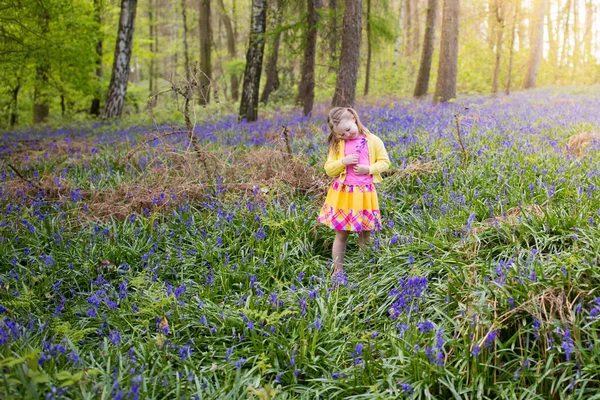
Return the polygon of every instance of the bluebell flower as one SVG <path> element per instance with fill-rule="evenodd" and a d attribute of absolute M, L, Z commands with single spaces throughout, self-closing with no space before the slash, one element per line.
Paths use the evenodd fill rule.
<path fill-rule="evenodd" d="M 321 320 L 317 315 L 313 324 L 316 330 L 320 330 L 322 326 Z"/>
<path fill-rule="evenodd" d="M 425 322 L 420 323 L 417 325 L 420 330 L 422 333 L 426 333 L 434 329 L 434 325 L 429 321 L 425 321 Z"/>
<path fill-rule="evenodd" d="M 179 346 L 179 353 L 182 362 L 186 360 L 193 352 L 193 350 L 190 346 L 186 345 L 181 345 L 183 346 Z"/>
<path fill-rule="evenodd" d="M 411 385 L 410 384 L 406 384 L 402 383 L 404 384 L 400 384 L 401 389 L 403 390 L 404 394 L 409 395 L 410 395 L 413 393 L 413 389 Z"/>
<path fill-rule="evenodd" d="M 109 339 L 113 345 L 117 346 L 120 342 L 121 340 L 121 336 L 119 331 L 115 329 L 116 330 L 111 330 L 109 334 Z"/>
<path fill-rule="evenodd" d="M 491 349 L 492 344 L 496 339 L 498 334 L 498 330 L 492 330 L 487 336 L 484 343 L 484 347 L 486 347 L 489 349 Z"/>
<path fill-rule="evenodd" d="M 437 332 L 436 348 L 441 349 L 442 349 L 444 344 L 443 336 L 443 332 L 440 328 Z"/>
<path fill-rule="evenodd" d="M 229 359 L 233 353 L 233 351 L 235 348 L 235 346 L 232 346 L 226 350 L 225 361 L 229 361 Z"/>
<path fill-rule="evenodd" d="M 570 333 L 568 329 L 564 329 L 563 333 L 562 342 L 562 346 L 565 352 L 567 362 L 571 359 L 571 355 L 574 351 L 574 345 L 570 335 Z"/>
<path fill-rule="evenodd" d="M 242 365 L 247 361 L 245 358 L 241 357 L 236 363 L 236 367 L 237 369 L 241 369 Z"/>

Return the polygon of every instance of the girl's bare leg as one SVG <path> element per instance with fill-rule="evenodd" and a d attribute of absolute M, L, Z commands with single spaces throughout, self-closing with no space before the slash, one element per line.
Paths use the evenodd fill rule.
<path fill-rule="evenodd" d="M 367 249 L 366 248 L 370 243 L 371 235 L 371 231 L 361 231 L 360 233 L 359 231 L 358 241 L 359 249 L 363 250 Z"/>
<path fill-rule="evenodd" d="M 336 236 L 332 248 L 332 253 L 334 270 L 333 273 L 343 273 L 343 263 L 346 250 L 347 241 L 350 233 L 349 231 L 336 230 Z"/>

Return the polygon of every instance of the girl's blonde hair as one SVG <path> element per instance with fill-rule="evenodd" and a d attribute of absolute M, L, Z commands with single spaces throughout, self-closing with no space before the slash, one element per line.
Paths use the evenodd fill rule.
<path fill-rule="evenodd" d="M 363 126 L 357 113 L 353 108 L 347 107 L 333 107 L 330 111 L 327 117 L 327 124 L 330 131 L 329 135 L 327 140 L 329 145 L 329 152 L 336 152 L 338 144 L 342 140 L 334 131 L 334 127 L 341 121 L 342 115 L 346 112 L 350 112 L 353 116 L 357 125 L 358 129 L 360 135 L 368 136 L 370 133 L 367 128 Z"/>

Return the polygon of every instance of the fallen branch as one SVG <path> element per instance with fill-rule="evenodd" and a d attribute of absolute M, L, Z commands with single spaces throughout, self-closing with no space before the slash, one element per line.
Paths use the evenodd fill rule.
<path fill-rule="evenodd" d="M 35 187 L 39 190 L 42 190 L 40 186 L 36 183 L 24 177 L 17 169 L 17 168 L 10 164 L 7 164 L 9 168 L 11 168 L 19 178 L 25 181 Z"/>

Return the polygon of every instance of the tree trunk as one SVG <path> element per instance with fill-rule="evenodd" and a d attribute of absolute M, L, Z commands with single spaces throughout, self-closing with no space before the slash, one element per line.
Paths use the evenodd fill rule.
<path fill-rule="evenodd" d="M 413 54 L 419 51 L 420 45 L 420 35 L 419 12 L 419 4 L 418 0 L 407 0 L 412 2 L 411 8 L 412 32 L 411 34 Z"/>
<path fill-rule="evenodd" d="M 188 31 L 187 26 L 186 4 L 185 0 L 181 0 L 182 12 L 183 35 L 184 53 L 184 60 L 185 64 L 184 66 L 185 70 L 185 74 L 187 82 L 189 83 L 191 78 L 190 76 L 190 72 L 189 51 L 187 37 Z"/>
<path fill-rule="evenodd" d="M 415 85 L 414 97 L 418 98 L 427 95 L 429 83 L 431 66 L 434 48 L 435 34 L 435 27 L 438 4 L 438 0 L 428 0 L 428 6 L 426 18 L 426 25 L 421 59 L 416 86 Z"/>
<path fill-rule="evenodd" d="M 94 0 L 94 4 L 95 18 L 98 25 L 98 36 L 96 44 L 96 57 L 97 55 L 96 64 L 96 83 L 97 87 L 96 92 L 91 104 L 90 111 L 90 115 L 96 116 L 100 115 L 101 82 L 103 73 L 102 64 L 103 49 L 102 46 L 102 31 L 101 27 L 102 21 L 101 15 L 102 5 L 102 0 Z"/>
<path fill-rule="evenodd" d="M 459 13 L 460 7 L 459 0 L 444 0 L 442 22 L 442 28 L 440 48 L 440 54 L 435 94 L 434 99 L 435 103 L 445 102 L 456 97 L 456 88 L 458 60 Z"/>
<path fill-rule="evenodd" d="M 271 53 L 267 64 L 266 73 L 267 74 L 265 86 L 261 96 L 260 101 L 266 105 L 269 97 L 272 92 L 278 89 L 280 83 L 279 80 L 277 67 L 281 33 L 280 28 L 283 16 L 283 0 L 277 0 L 275 5 L 276 9 L 273 24 L 273 32 L 274 30 Z"/>
<path fill-rule="evenodd" d="M 404 32 L 403 26 L 404 12 L 404 0 L 400 0 L 400 5 L 398 21 L 398 32 L 401 32 L 397 37 L 395 44 L 394 56 L 393 65 L 395 66 L 400 57 L 400 52 L 402 45 L 402 40 Z"/>
<path fill-rule="evenodd" d="M 239 115 L 240 119 L 244 118 L 248 121 L 256 121 L 259 95 L 259 87 L 264 53 L 265 39 L 264 37 L 266 25 L 266 0 L 252 0 L 250 38 L 248 48 L 246 55 L 246 65 L 245 69 Z"/>
<path fill-rule="evenodd" d="M 125 94 L 126 94 L 129 72 L 129 67 L 132 50 L 135 16 L 136 12 L 137 0 L 122 0 L 117 40 L 116 40 L 114 60 L 109 88 L 105 106 L 103 112 L 103 117 L 120 117 L 123 111 Z"/>
<path fill-rule="evenodd" d="M 543 30 L 544 26 L 543 24 L 546 11 L 546 4 L 547 0 L 536 0 L 534 10 L 534 25 L 532 30 L 532 34 L 530 50 L 526 76 L 523 85 L 523 89 L 527 89 L 534 88 L 536 84 L 536 80 L 539 67 L 543 52 Z"/>
<path fill-rule="evenodd" d="M 586 74 L 589 65 L 592 61 L 593 58 L 592 51 L 593 21 L 593 16 L 594 12 L 593 7 L 592 0 L 588 0 L 590 1 L 586 1 L 586 10 L 585 29 L 584 34 L 582 39 L 584 47 L 584 75 Z"/>
<path fill-rule="evenodd" d="M 492 89 L 492 93 L 495 94 L 499 91 L 499 76 L 500 72 L 501 60 L 503 41 L 503 34 L 505 21 L 504 20 L 504 4 L 502 4 L 502 0 L 494 0 L 495 16 L 496 39 L 495 48 L 495 64 L 493 76 Z"/>
<path fill-rule="evenodd" d="M 367 96 L 369 91 L 370 75 L 371 70 L 372 50 L 372 43 L 371 20 L 371 0 L 367 0 L 367 16 L 366 20 L 367 40 L 367 55 L 366 74 L 365 81 L 364 96 Z"/>
<path fill-rule="evenodd" d="M 412 56 L 415 50 L 413 47 L 413 42 L 412 38 L 413 32 L 412 16 L 413 16 L 412 8 L 413 4 L 412 0 L 402 0 L 405 6 L 404 13 L 405 31 L 404 29 L 405 47 L 405 55 L 408 57 Z"/>
<path fill-rule="evenodd" d="M 565 7 L 566 22 L 565 23 L 564 30 L 563 43 L 559 65 L 562 68 L 566 66 L 565 64 L 568 64 L 569 35 L 570 30 L 569 27 L 570 14 L 571 4 L 571 0 L 567 0 Z"/>
<path fill-rule="evenodd" d="M 199 97 L 198 104 L 203 105 L 210 103 L 210 89 L 212 78 L 211 48 L 212 37 L 210 15 L 210 0 L 200 0 L 200 18 L 199 23 L 200 35 L 200 58 Z"/>
<path fill-rule="evenodd" d="M 513 58 L 514 56 L 514 48 L 516 33 L 517 22 L 519 17 L 519 11 L 521 0 L 517 0 L 513 6 L 514 8 L 513 21 L 509 54 L 509 63 L 508 67 L 507 80 L 505 88 L 505 92 L 507 95 L 511 93 L 510 92 L 512 81 Z"/>
<path fill-rule="evenodd" d="M 227 37 L 227 47 L 229 59 L 230 61 L 236 58 L 236 49 L 235 47 L 236 37 L 237 36 L 234 31 L 231 20 L 225 9 L 223 0 L 218 0 L 219 2 L 220 13 L 225 29 Z M 237 74 L 231 74 L 231 78 L 230 82 L 231 86 L 231 96 L 233 101 L 237 101 L 239 97 L 239 80 Z M 234 7 L 235 5 L 235 0 L 234 1 Z"/>
<path fill-rule="evenodd" d="M 547 21 L 548 39 L 549 46 L 548 55 L 548 59 L 553 68 L 557 69 L 558 59 L 558 33 L 559 27 L 560 15 L 558 15 L 555 27 L 555 21 L 553 21 L 553 18 L 549 17 Z M 560 10 L 560 1 L 558 7 Z"/>
<path fill-rule="evenodd" d="M 155 33 L 154 24 L 153 12 L 154 8 L 154 0 L 150 0 L 149 5 L 148 13 L 149 23 L 149 46 L 150 54 L 149 77 L 149 92 L 151 96 L 154 92 L 154 82 L 155 62 L 155 58 L 154 45 L 153 47 Z"/>
<path fill-rule="evenodd" d="M 329 0 L 329 7 L 331 11 L 332 18 L 331 29 L 329 40 L 330 63 L 329 68 L 329 72 L 335 72 L 338 59 L 337 49 L 339 38 L 338 20 L 337 7 L 337 0 Z"/>
<path fill-rule="evenodd" d="M 11 128 L 15 127 L 18 122 L 18 94 L 20 90 L 22 84 L 18 83 L 17 84 L 12 90 L 11 89 L 12 95 L 11 113 L 10 116 L 10 126 Z"/>
<path fill-rule="evenodd" d="M 332 106 L 352 106 L 355 100 L 356 86 L 358 72 L 360 60 L 360 52 L 362 9 L 362 0 L 346 0 L 346 4 L 343 22 L 342 44 L 341 48 L 340 63 L 337 76 L 335 92 L 333 97 Z"/>
<path fill-rule="evenodd" d="M 49 97 L 47 92 L 48 86 L 48 78 L 50 67 L 48 60 L 43 57 L 36 61 L 36 75 L 34 85 L 33 123 L 37 124 L 46 121 L 49 115 Z M 38 16 L 38 20 L 42 36 L 46 36 L 49 28 L 50 16 L 47 9 L 45 7 Z"/>
<path fill-rule="evenodd" d="M 517 52 L 522 53 L 526 48 L 526 44 L 530 38 L 529 36 L 528 38 L 527 32 L 524 25 L 524 17 L 522 12 L 521 15 L 518 21 L 517 26 L 518 48 Z"/>
<path fill-rule="evenodd" d="M 574 17 L 573 22 L 573 38 L 574 36 L 573 45 L 574 43 L 573 52 L 573 67 L 571 73 L 571 80 L 573 81 L 577 73 L 577 68 L 579 67 L 581 60 L 581 45 L 582 43 L 580 39 L 579 13 L 579 1 L 573 1 L 573 13 Z"/>
<path fill-rule="evenodd" d="M 303 113 L 306 117 L 311 113 L 314 101 L 314 93 L 315 81 L 314 77 L 317 37 L 317 28 L 318 18 L 317 9 L 320 7 L 319 0 L 307 0 L 307 7 L 308 11 L 307 22 L 307 31 L 303 64 L 302 69 L 297 102 L 303 104 Z"/>
<path fill-rule="evenodd" d="M 496 4 L 497 0 L 488 0 L 487 27 L 487 35 L 486 40 L 490 51 L 494 50 L 495 41 L 496 37 L 496 29 L 495 31 L 496 25 Z"/>

